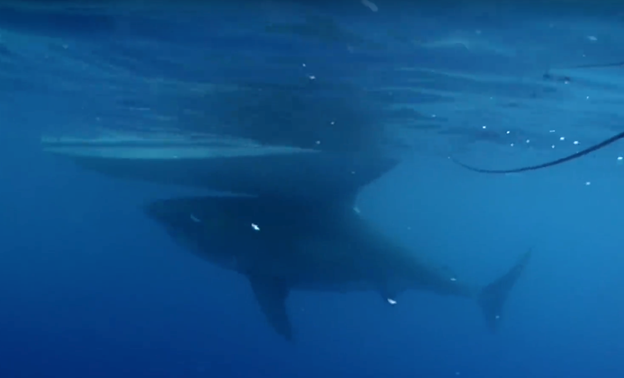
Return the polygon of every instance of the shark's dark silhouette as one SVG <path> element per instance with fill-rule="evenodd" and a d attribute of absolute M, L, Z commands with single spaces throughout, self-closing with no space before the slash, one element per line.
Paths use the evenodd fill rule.
<path fill-rule="evenodd" d="M 599 143 L 582 150 L 575 153 L 555 160 L 540 164 L 508 169 L 489 169 L 472 166 L 459 161 L 452 157 L 449 157 L 450 160 L 462 167 L 469 170 L 481 173 L 498 174 L 519 173 L 521 172 L 537 170 L 554 166 L 579 158 L 601 149 L 619 140 L 624 138 L 624 131 L 611 137 Z"/>
<path fill-rule="evenodd" d="M 194 197 L 160 200 L 146 205 L 144 209 L 148 216 L 162 225 L 174 239 L 203 258 L 221 267 L 235 271 L 247 278 L 263 313 L 272 327 L 286 339 L 293 340 L 293 330 L 287 313 L 286 298 L 292 290 L 304 290 L 343 292 L 369 290 L 378 292 L 390 305 L 396 303 L 396 297 L 405 290 L 414 289 L 426 290 L 441 294 L 475 299 L 482 309 L 488 328 L 495 332 L 501 320 L 503 305 L 510 290 L 521 274 L 529 258 L 529 253 L 525 254 L 513 268 L 497 280 L 482 288 L 460 282 L 446 269 L 435 267 L 411 251 L 399 245 L 372 226 L 354 210 L 352 198 L 339 198 L 334 201 L 315 201 L 265 197 Z"/>

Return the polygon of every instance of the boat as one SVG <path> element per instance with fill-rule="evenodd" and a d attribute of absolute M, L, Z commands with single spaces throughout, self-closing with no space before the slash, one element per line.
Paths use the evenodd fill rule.
<path fill-rule="evenodd" d="M 191 134 L 166 132 L 132 133 L 118 132 L 92 136 L 43 136 L 41 142 L 43 151 L 72 161 L 83 168 L 117 178 L 204 189 L 211 191 L 245 195 L 301 198 L 312 200 L 351 195 L 359 188 L 373 181 L 396 165 L 397 160 L 370 154 L 338 153 L 288 146 L 266 145 L 245 139 L 203 134 Z"/>

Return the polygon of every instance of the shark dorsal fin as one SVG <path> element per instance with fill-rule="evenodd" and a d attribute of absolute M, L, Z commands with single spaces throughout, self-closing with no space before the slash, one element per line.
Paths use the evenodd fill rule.
<path fill-rule="evenodd" d="M 289 287 L 284 281 L 278 278 L 252 274 L 248 274 L 249 281 L 257 301 L 267 320 L 275 330 L 278 333 L 290 341 L 293 339 L 292 328 L 287 312 L 285 302 L 289 292 Z"/>

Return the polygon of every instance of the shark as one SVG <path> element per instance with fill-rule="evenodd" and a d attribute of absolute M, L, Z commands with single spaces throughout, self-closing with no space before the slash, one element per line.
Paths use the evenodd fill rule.
<path fill-rule="evenodd" d="M 361 291 L 374 291 L 388 304 L 395 305 L 399 295 L 408 290 L 424 290 L 443 295 L 472 299 L 481 307 L 487 328 L 496 333 L 502 320 L 504 303 L 529 261 L 530 251 L 523 254 L 512 268 L 493 282 L 482 287 L 462 282 L 446 269 L 435 265 L 389 237 L 364 217 L 353 205 L 354 197 L 318 200 L 263 196 L 197 196 L 162 199 L 142 205 L 145 214 L 163 227 L 177 243 L 210 263 L 238 273 L 248 281 L 259 306 L 270 326 L 286 340 L 293 341 L 296 336 L 288 314 L 287 299 L 290 293 L 296 291 L 312 291 L 346 293 Z"/>
<path fill-rule="evenodd" d="M 446 266 L 440 267 L 388 236 L 360 213 L 355 205 L 360 191 L 396 167 L 401 160 L 367 153 L 356 155 L 254 143 L 249 140 L 216 138 L 210 135 L 113 135 L 90 138 L 74 137 L 42 138 L 43 151 L 74 161 L 78 166 L 113 178 L 171 185 L 202 190 L 202 195 L 165 198 L 139 205 L 148 218 L 160 225 L 180 245 L 208 262 L 237 273 L 248 281 L 261 311 L 272 328 L 286 340 L 295 341 L 295 333 L 288 314 L 287 297 L 294 291 L 324 291 L 344 293 L 363 291 L 376 292 L 385 304 L 396 305 L 398 296 L 409 290 L 425 290 L 443 295 L 472 299 L 481 307 L 488 330 L 497 331 L 502 320 L 504 303 L 529 262 L 530 252 L 523 254 L 512 268 L 490 284 L 482 287 L 459 281 Z"/>

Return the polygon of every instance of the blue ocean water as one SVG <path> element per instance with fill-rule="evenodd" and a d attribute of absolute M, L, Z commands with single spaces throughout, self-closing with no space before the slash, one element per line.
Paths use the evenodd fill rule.
<path fill-rule="evenodd" d="M 485 168 L 510 168 L 560 158 L 624 130 L 623 90 L 624 24 L 618 4 L 580 2 L 440 2 L 435 4 L 380 1 L 305 2 L 272 1 L 258 2 L 101 2 L 93 5 L 68 1 L 7 3 L 0 7 L 0 233 L 2 237 L 0 267 L 0 377 L 531 377 L 622 377 L 624 346 L 622 279 L 623 146 L 616 143 L 584 158 L 544 170 L 513 175 L 482 175 L 454 165 L 447 156 Z M 256 141 L 262 145 L 284 145 L 342 155 L 392 156 L 402 162 L 393 170 L 363 188 L 355 202 L 362 216 L 414 251 L 453 271 L 460 280 L 484 286 L 508 270 L 522 253 L 533 248 L 532 260 L 506 302 L 504 322 L 496 335 L 489 333 L 474 301 L 415 291 L 403 293 L 391 307 L 374 292 L 350 293 L 292 292 L 286 305 L 297 336 L 295 342 L 285 341 L 267 324 L 245 278 L 196 258 L 141 212 L 144 202 L 201 190 L 108 175 L 86 169 L 61 156 L 42 152 L 41 138 L 102 138 L 126 146 L 156 135 L 164 146 L 172 137 L 192 139 L 205 134 Z"/>

